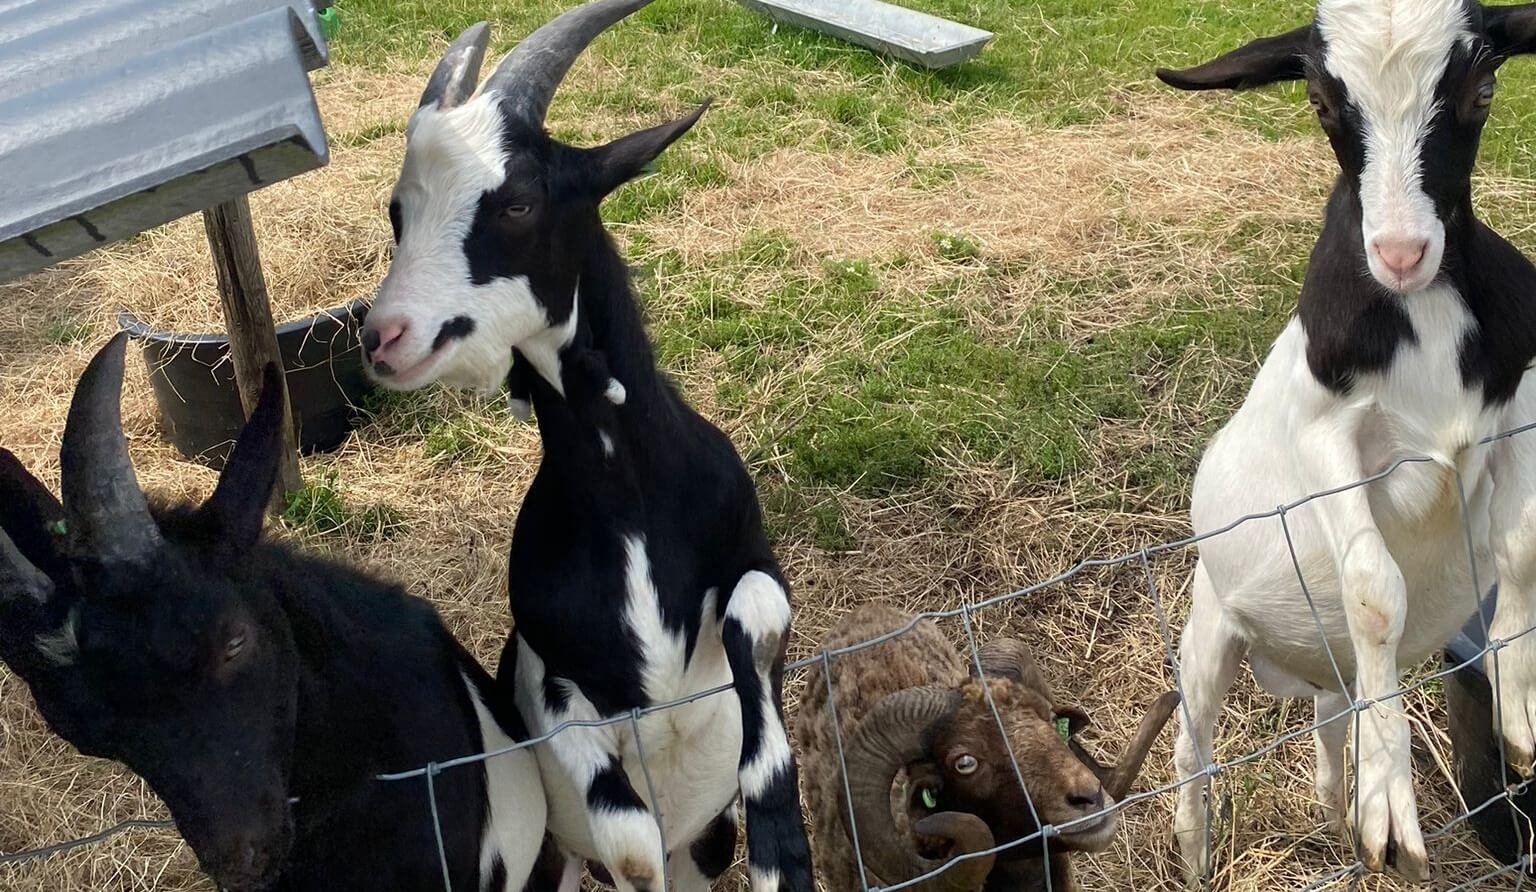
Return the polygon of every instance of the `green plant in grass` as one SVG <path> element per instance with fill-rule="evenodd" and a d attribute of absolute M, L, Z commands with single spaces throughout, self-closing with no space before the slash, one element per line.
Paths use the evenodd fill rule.
<path fill-rule="evenodd" d="M 939 257 L 953 263 L 964 263 L 979 260 L 982 255 L 981 245 L 963 235 L 939 231 L 935 231 L 930 234 L 930 241 Z"/>
<path fill-rule="evenodd" d="M 404 526 L 398 510 L 382 502 L 363 505 L 348 504 L 340 492 L 337 472 L 333 469 L 326 469 L 311 479 L 299 490 L 286 496 L 283 521 L 294 528 L 322 535 L 339 534 L 362 541 L 376 541 L 389 538 Z"/>
<path fill-rule="evenodd" d="M 95 330 L 90 322 L 76 317 L 55 317 L 47 322 L 43 334 L 47 343 L 56 346 L 64 346 L 82 343 L 90 339 Z"/>

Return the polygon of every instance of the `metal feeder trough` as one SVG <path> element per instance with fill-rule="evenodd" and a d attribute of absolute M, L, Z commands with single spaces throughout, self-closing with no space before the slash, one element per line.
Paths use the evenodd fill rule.
<path fill-rule="evenodd" d="M 306 72 L 326 64 L 325 44 L 310 0 L 0 0 L 0 203 L 0 281 L 10 279 L 323 165 L 327 158 L 325 136 Z"/>
<path fill-rule="evenodd" d="M 937 69 L 960 63 L 976 56 L 994 35 L 990 32 L 879 0 L 737 0 L 743 5 L 777 20 L 825 33 L 928 68 Z"/>

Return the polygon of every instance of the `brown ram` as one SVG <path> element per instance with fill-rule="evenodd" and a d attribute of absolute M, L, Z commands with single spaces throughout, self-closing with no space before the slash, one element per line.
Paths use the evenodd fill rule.
<path fill-rule="evenodd" d="M 1050 857 L 1034 842 L 964 860 L 920 885 L 928 892 L 974 892 L 983 888 L 1024 892 L 1048 887 L 1057 892 L 1072 888 L 1069 853 L 1107 849 L 1117 828 L 1116 813 L 1107 810 L 1125 795 L 1154 741 L 1179 702 L 1175 692 L 1162 695 L 1144 720 L 1119 767 L 1102 767 L 1072 738 L 1089 720 L 1081 708 L 1056 701 L 1025 644 L 1011 639 L 990 642 L 979 650 L 984 684 L 929 619 L 924 620 L 887 641 L 832 658 L 834 709 L 829 708 L 827 682 L 819 666 L 808 673 L 796 727 L 809 814 L 813 816 L 819 863 L 831 892 L 851 892 L 861 887 L 846 822 L 850 809 L 840 765 L 845 759 L 859 848 L 870 885 L 893 885 L 923 875 L 956 856 L 977 853 L 1036 833 L 1043 823 L 1060 828 L 1048 843 Z M 913 618 L 887 604 L 862 604 L 823 640 L 822 648 L 831 652 L 907 627 Z M 1005 743 L 989 700 L 1008 729 Z M 832 725 L 834 713 L 841 735 L 842 755 Z"/>

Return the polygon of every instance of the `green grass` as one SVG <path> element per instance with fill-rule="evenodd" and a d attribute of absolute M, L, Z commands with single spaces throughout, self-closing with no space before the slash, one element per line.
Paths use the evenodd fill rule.
<path fill-rule="evenodd" d="M 90 322 L 83 319 L 67 317 L 56 317 L 48 321 L 44 329 L 44 338 L 49 345 L 62 346 L 81 343 L 88 340 L 95 335 L 96 327 Z"/>
<path fill-rule="evenodd" d="M 300 489 L 287 496 L 283 519 L 291 527 L 322 535 L 343 533 L 353 540 L 374 541 L 388 538 L 404 524 L 397 510 L 387 504 L 377 503 L 361 505 L 348 503 L 339 491 L 337 473 L 329 469 L 313 478 Z"/>
<path fill-rule="evenodd" d="M 1181 499 L 1201 444 L 1240 397 L 1251 369 L 1291 310 L 1312 227 L 1230 239 L 1231 266 L 1198 292 L 1130 312 L 1109 330 L 1076 331 L 1062 313 L 1076 300 L 1125 289 L 1129 271 L 1115 266 L 1056 278 L 1040 302 L 1003 326 L 987 325 L 986 298 L 1015 273 L 980 240 L 962 231 L 930 231 L 929 251 L 954 269 L 952 278 L 920 294 L 901 287 L 908 256 L 809 257 L 790 233 L 769 229 L 740 234 L 736 252 L 700 267 L 654 245 L 644 226 L 700 190 L 731 184 L 733 167 L 782 148 L 905 158 L 907 184 L 939 195 L 980 170 L 973 164 L 922 161 L 923 152 L 986 120 L 1004 115 L 1042 128 L 1096 123 L 1168 91 L 1151 76 L 1155 67 L 1193 65 L 1258 36 L 1286 30 L 1310 16 L 1311 3 L 1252 0 L 908 0 L 906 4 L 993 30 L 997 37 L 976 62 L 936 73 L 893 62 L 839 40 L 771 22 L 727 0 L 660 0 L 599 40 L 602 77 L 578 77 L 561 92 L 549 119 L 557 137 L 591 145 L 618 136 L 616 118 L 640 127 L 678 114 L 711 96 L 716 104 L 693 131 L 662 158 L 655 173 L 622 189 L 604 205 L 605 219 L 625 227 L 632 255 L 655 268 L 667 290 L 645 295 L 662 366 L 682 372 L 708 365 L 718 404 L 770 448 L 748 458 L 764 475 L 763 498 L 771 527 L 838 552 L 855 546 L 835 497 L 844 490 L 871 496 L 933 488 L 961 468 L 991 465 L 1027 484 L 1060 482 L 1110 463 L 1123 474 L 1116 486 L 1167 507 Z M 473 20 L 491 20 L 498 54 L 572 0 L 342 0 L 345 25 L 334 55 L 341 62 L 370 65 L 429 55 Z M 1482 169 L 1535 178 L 1536 69 L 1519 60 L 1508 65 L 1483 152 Z M 1279 138 L 1303 134 L 1322 141 L 1298 85 L 1285 85 L 1208 103 L 1209 125 Z M 425 424 L 425 456 L 434 462 L 473 463 L 490 460 L 498 430 L 467 415 Z M 752 275 L 768 268 L 778 272 L 770 293 L 753 292 Z M 1212 380 L 1212 356 L 1235 360 L 1232 374 Z M 1262 299 L 1224 303 L 1218 298 L 1235 286 Z M 1137 439 L 1116 436 L 1123 426 L 1148 432 Z M 351 137 L 365 142 L 399 125 Z M 1106 486 L 1104 499 L 1126 497 Z"/>
<path fill-rule="evenodd" d="M 736 158 L 747 158 L 787 143 L 879 152 L 901 151 L 930 142 L 957 126 L 1000 114 L 1056 125 L 1097 121 L 1142 93 L 1166 90 L 1151 77 L 1157 66 L 1190 66 L 1258 36 L 1285 31 L 1310 17 L 1312 3 L 1244 0 L 1051 0 L 1023 5 L 1013 0 L 909 0 L 907 5 L 993 30 L 997 36 L 976 61 L 936 73 L 891 61 L 839 40 L 796 27 L 779 26 L 729 0 L 662 0 L 600 39 L 600 51 L 607 62 L 623 71 L 622 87 L 573 87 L 562 92 L 551 118 L 558 131 L 579 133 L 584 108 L 662 118 L 711 95 L 720 101 L 701 126 L 707 140 Z M 343 0 L 344 28 L 334 50 L 338 61 L 363 64 L 431 54 L 464 27 L 481 18 L 494 23 L 493 47 L 498 53 L 569 3 L 565 0 Z M 1535 172 L 1529 135 L 1536 120 L 1536 74 L 1528 61 L 1507 65 L 1497 113 L 1489 129 L 1485 163 L 1527 175 Z M 1294 85 L 1255 92 L 1221 113 L 1258 132 L 1276 135 L 1316 131 L 1299 90 Z"/>

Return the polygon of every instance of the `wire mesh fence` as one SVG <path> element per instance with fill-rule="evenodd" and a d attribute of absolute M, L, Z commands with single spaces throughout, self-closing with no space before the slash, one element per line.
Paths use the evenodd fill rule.
<path fill-rule="evenodd" d="M 1040 827 L 1036 832 L 956 857 L 920 876 L 882 886 L 865 870 L 854 810 L 845 811 L 862 888 L 892 892 L 920 885 L 963 861 L 993 856 L 1026 846 L 1048 855 L 1053 841 L 1064 833 L 1193 784 L 1204 784 L 1231 770 L 1266 757 L 1288 744 L 1338 722 L 1350 723 L 1356 743 L 1352 748 L 1353 805 L 1359 810 L 1360 725 L 1363 714 L 1437 683 L 1458 672 L 1484 664 L 1494 696 L 1498 697 L 1499 653 L 1536 629 L 1535 625 L 1498 640 L 1488 634 L 1488 620 L 1480 608 L 1492 579 L 1480 579 L 1474 527 L 1460 470 L 1455 464 L 1426 455 L 1401 458 L 1377 473 L 1343 485 L 1308 494 L 1267 511 L 1243 515 L 1216 529 L 1108 557 L 1084 559 L 1062 572 L 1017 589 L 954 608 L 917 613 L 901 627 L 845 647 L 824 650 L 786 665 L 786 676 L 818 666 L 827 689 L 845 804 L 852 802 L 843 736 L 835 714 L 836 665 L 839 658 L 903 636 L 923 620 L 959 620 L 970 670 L 989 692 L 974 619 L 978 612 L 1014 602 L 1097 569 L 1130 569 L 1141 577 L 1157 623 L 1157 632 L 1174 689 L 1184 695 L 1168 605 L 1153 576 L 1154 559 L 1183 551 L 1247 525 L 1267 520 L 1277 521 L 1311 617 L 1328 656 L 1344 706 L 1309 723 L 1280 732 L 1240 756 L 1222 761 L 1201 757 L 1200 771 L 1124 797 L 1103 811 L 1059 824 L 1042 823 L 1017 756 L 1008 745 L 1012 773 Z M 1453 471 L 1471 581 L 1466 616 L 1482 618 L 1483 646 L 1473 654 L 1424 673 L 1384 696 L 1364 698 L 1351 691 L 1350 678 L 1332 651 L 1306 574 L 1297 558 L 1290 517 L 1308 504 L 1381 481 L 1411 464 L 1440 463 Z M 435 780 L 439 775 L 554 740 L 569 728 L 628 725 L 637 743 L 648 801 L 657 802 L 641 738 L 640 718 L 712 697 L 730 695 L 734 687 L 723 685 L 596 720 L 564 722 L 547 733 L 507 746 L 375 777 L 379 783 L 421 783 L 436 833 L 445 889 L 452 890 L 439 820 Z M 1445 838 L 1484 812 L 1508 804 L 1515 831 L 1525 850 L 1507 863 L 1488 856 L 1486 871 L 1447 889 L 1475 889 L 1502 878 L 1514 877 L 1514 889 L 1524 888 L 1536 864 L 1517 799 L 1536 785 L 1536 778 L 1524 777 L 1508 764 L 1499 745 L 1500 791 L 1478 802 L 1467 802 L 1456 815 L 1423 833 L 1427 843 Z M 102 842 L 127 830 L 174 827 L 169 820 L 129 819 L 84 837 L 0 855 L 0 865 L 24 864 Z M 1300 890 L 1355 887 L 1368 871 L 1357 850 L 1355 859 L 1343 866 L 1325 865 Z M 1488 437 L 1468 448 L 1487 449 L 1508 438 L 1536 431 L 1535 421 Z M 1005 719 L 988 691 L 987 706 L 1006 744 Z M 1206 794 L 1206 836 L 1215 834 L 1211 796 Z M 1212 888 L 1214 864 L 1208 864 L 1196 885 Z M 1494 736 L 1498 736 L 1501 707 L 1495 698 Z M 1047 892 L 1055 892 L 1049 871 L 1043 879 Z M 1187 703 L 1180 704 L 1181 720 L 1190 721 Z"/>

